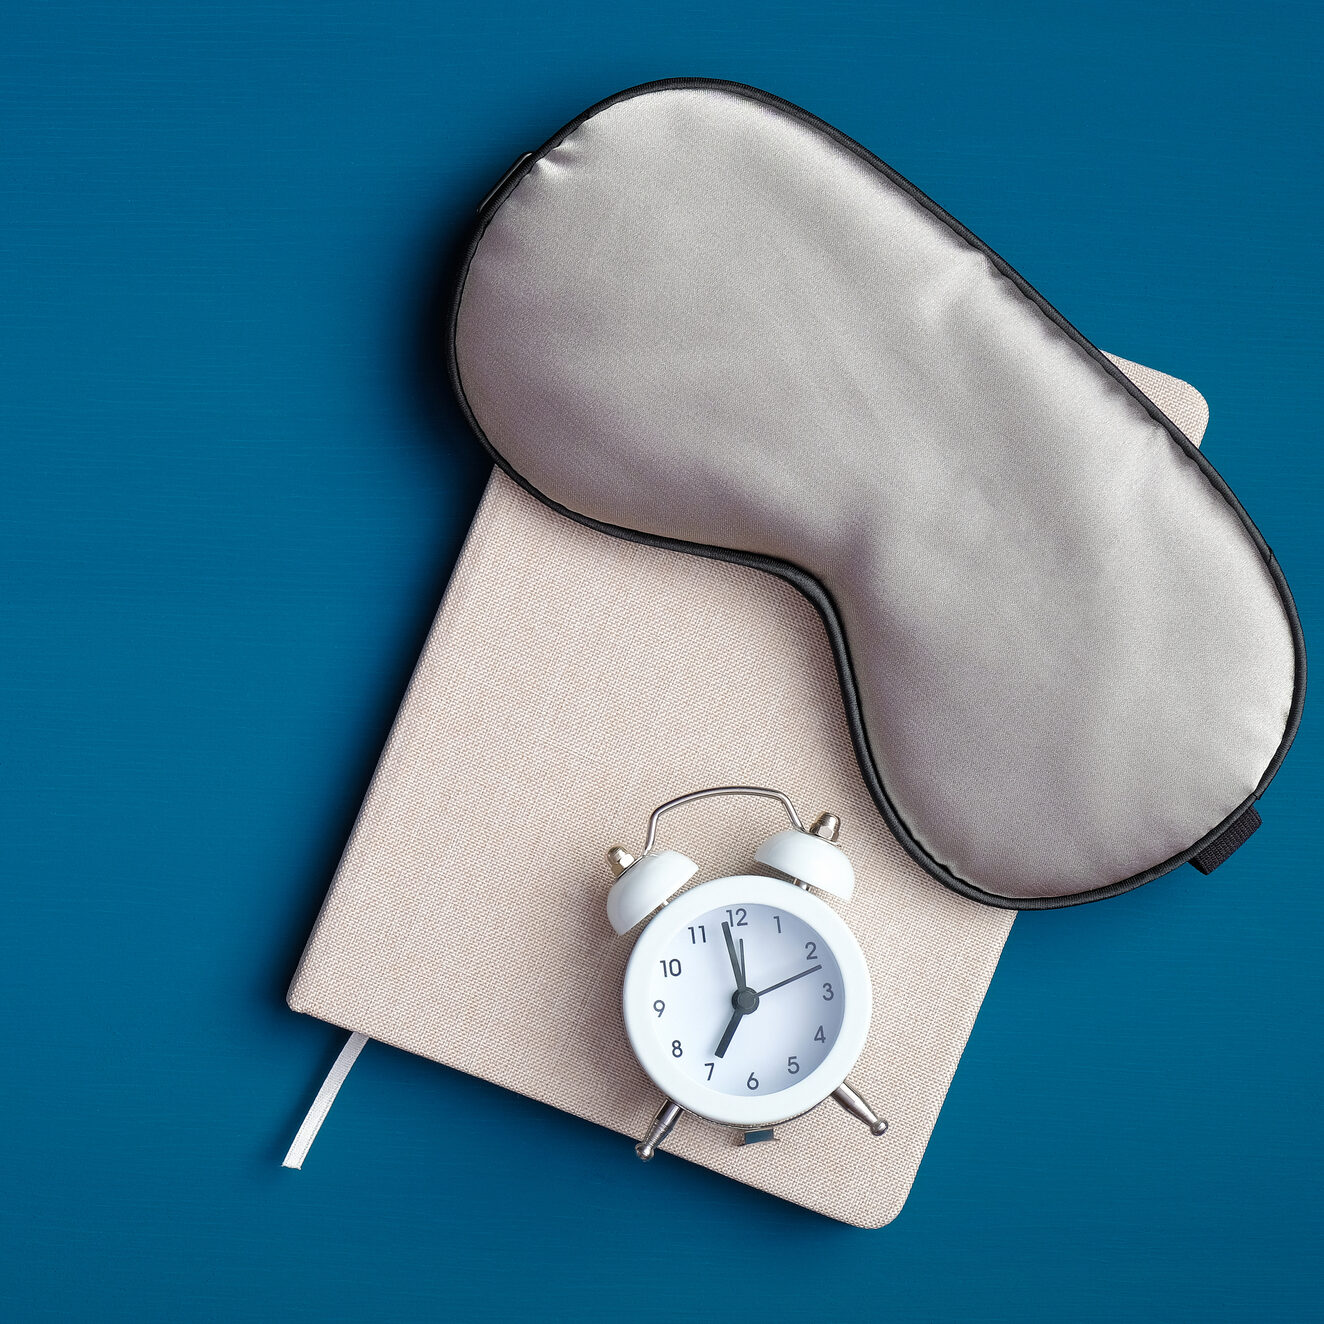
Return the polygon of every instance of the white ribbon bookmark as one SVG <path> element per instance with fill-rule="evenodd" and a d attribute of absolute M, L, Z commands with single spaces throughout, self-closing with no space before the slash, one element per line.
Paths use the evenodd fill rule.
<path fill-rule="evenodd" d="M 332 1066 L 300 1126 L 291 1146 L 282 1163 L 283 1167 L 294 1169 L 300 1168 L 342 1085 L 368 1038 L 362 1033 L 354 1032 L 349 1037 Z"/>

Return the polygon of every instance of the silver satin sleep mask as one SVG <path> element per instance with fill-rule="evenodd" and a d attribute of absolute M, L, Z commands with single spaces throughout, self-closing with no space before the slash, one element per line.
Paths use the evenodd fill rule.
<path fill-rule="evenodd" d="M 949 887 L 981 901 L 1024 909 L 1070 904 L 1125 892 L 1190 860 L 1208 872 L 1260 824 L 1254 805 L 1278 768 L 1299 722 L 1306 670 L 1292 597 L 1269 548 L 1215 470 L 1167 417 L 994 253 L 895 172 L 823 122 L 776 98 L 740 85 L 693 79 L 649 84 L 600 102 L 515 166 L 485 203 L 456 291 L 451 340 L 452 380 L 471 424 L 508 473 L 561 512 L 618 535 L 757 566 L 791 581 L 817 605 L 834 645 L 859 765 L 888 825 L 918 862 Z M 700 616 L 674 628 L 704 630 Z"/>

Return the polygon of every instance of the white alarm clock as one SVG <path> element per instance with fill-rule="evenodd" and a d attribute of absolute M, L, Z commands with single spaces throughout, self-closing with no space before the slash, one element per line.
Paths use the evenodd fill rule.
<path fill-rule="evenodd" d="M 854 890 L 854 869 L 835 841 L 840 826 L 834 815 L 824 814 L 807 830 L 786 795 L 764 787 L 720 787 L 691 792 L 657 807 L 650 819 L 643 853 L 637 860 L 620 846 L 607 851 L 616 880 L 607 897 L 608 921 L 622 935 L 648 919 L 629 957 L 623 983 L 623 1012 L 628 1039 L 643 1069 L 667 1098 L 636 1150 L 642 1160 L 651 1158 L 684 1111 L 739 1131 L 744 1143 L 773 1138 L 773 1128 L 832 1097 L 878 1136 L 888 1127 L 845 1080 L 868 1039 L 873 994 L 867 963 L 849 927 L 811 888 L 849 902 Z M 700 866 L 675 850 L 654 850 L 658 821 L 667 811 L 694 800 L 728 795 L 760 796 L 781 802 L 793 825 L 762 843 L 753 858 L 789 880 L 753 873 L 714 879 L 684 890 Z"/>

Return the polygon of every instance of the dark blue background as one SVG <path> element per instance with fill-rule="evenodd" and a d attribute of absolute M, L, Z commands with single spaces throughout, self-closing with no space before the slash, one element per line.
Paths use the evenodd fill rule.
<path fill-rule="evenodd" d="M 301 1175 L 279 1169 L 279 1155 L 342 1035 L 284 1009 L 286 986 L 481 488 L 485 465 L 431 375 L 424 326 L 432 287 L 483 194 L 512 158 L 602 95 L 653 77 L 693 73 L 753 82 L 805 106 L 877 151 L 999 250 L 1099 346 L 1187 377 L 1212 401 L 1207 451 L 1256 518 L 1294 585 L 1308 637 L 1320 615 L 1320 26 L 1315 5 L 660 4 L 286 4 L 5 5 L 0 38 L 0 677 L 3 1077 L 0 1105 L 0 1305 L 8 1318 L 491 1318 L 1067 1320 L 1300 1319 L 1312 1305 L 1320 1243 L 1319 746 L 1310 719 L 1269 796 L 1256 841 L 1208 881 L 1189 869 L 1115 902 L 1019 918 L 906 1211 L 888 1231 L 860 1233 L 667 1158 L 643 1168 L 619 1137 L 407 1055 L 370 1045 Z"/>

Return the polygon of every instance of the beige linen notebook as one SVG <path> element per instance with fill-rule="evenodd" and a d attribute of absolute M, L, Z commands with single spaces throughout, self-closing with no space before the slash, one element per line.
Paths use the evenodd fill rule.
<path fill-rule="evenodd" d="M 858 879 L 854 901 L 841 909 L 871 964 L 875 1003 L 869 1043 L 850 1077 L 891 1126 L 877 1139 L 831 1103 L 778 1128 L 775 1142 L 740 1147 L 733 1132 L 685 1116 L 663 1149 L 840 1220 L 872 1228 L 889 1222 L 903 1206 L 1014 915 L 948 892 L 913 863 L 889 833 L 866 791 L 852 753 L 830 648 L 816 612 L 788 583 L 756 570 L 616 539 L 561 517 L 494 472 L 290 991 L 290 1007 L 507 1087 L 636 1138 L 643 1134 L 661 1099 L 628 1050 L 620 1005 L 621 975 L 635 935 L 616 937 L 605 919 L 609 845 L 637 851 L 651 809 L 688 789 L 739 782 L 782 788 L 806 816 L 835 812 Z M 722 800 L 687 806 L 667 820 L 667 841 L 702 864 L 698 880 L 752 870 L 755 844 L 784 825 L 767 802 Z M 1198 444 L 1208 418 L 1202 397 L 1177 380 L 1118 359 L 1119 364 Z M 536 953 L 525 982 L 512 987 L 505 972 L 516 951 Z M 638 1162 L 623 1140 L 619 1162 Z"/>

